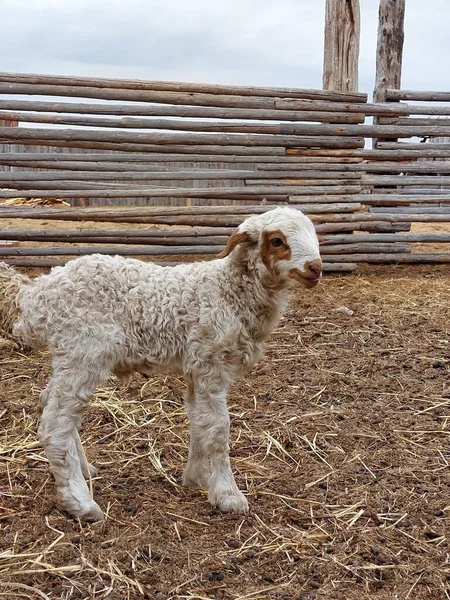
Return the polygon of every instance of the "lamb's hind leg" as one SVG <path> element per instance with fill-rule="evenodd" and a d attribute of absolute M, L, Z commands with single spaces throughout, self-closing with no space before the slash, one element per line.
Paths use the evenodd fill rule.
<path fill-rule="evenodd" d="M 93 369 L 93 363 L 83 365 L 77 362 L 76 367 L 71 368 L 68 364 L 54 366 L 54 374 L 45 391 L 45 407 L 42 414 L 38 435 L 44 447 L 49 463 L 50 468 L 55 478 L 58 496 L 61 506 L 73 516 L 91 520 L 100 520 L 104 517 L 101 509 L 93 499 L 85 482 L 82 465 L 79 454 L 78 439 L 78 427 L 83 409 L 102 377 L 100 373 Z"/>

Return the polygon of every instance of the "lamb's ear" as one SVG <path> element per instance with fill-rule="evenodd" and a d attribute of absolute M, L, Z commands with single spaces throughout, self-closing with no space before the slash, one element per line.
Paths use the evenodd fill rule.
<path fill-rule="evenodd" d="M 246 232 L 240 232 L 236 229 L 231 235 L 227 242 L 226 246 L 223 251 L 218 254 L 218 258 L 223 258 L 227 256 L 235 249 L 237 245 L 251 241 L 250 240 L 250 235 Z"/>

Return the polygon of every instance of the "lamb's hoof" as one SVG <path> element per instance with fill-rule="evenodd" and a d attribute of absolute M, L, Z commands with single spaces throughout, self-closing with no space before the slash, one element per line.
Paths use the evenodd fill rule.
<path fill-rule="evenodd" d="M 78 517 L 81 521 L 94 522 L 103 521 L 105 517 L 103 512 L 97 503 L 93 500 L 88 503 L 84 505 L 80 511 L 76 512 L 79 514 L 73 515 Z"/>
<path fill-rule="evenodd" d="M 245 514 L 249 512 L 249 504 L 243 493 L 237 489 L 235 490 L 223 490 L 219 493 L 210 492 L 208 498 L 212 506 L 217 507 L 223 512 L 242 514 Z"/>
<path fill-rule="evenodd" d="M 65 502 L 60 499 L 60 504 L 61 508 L 73 517 L 84 522 L 89 522 L 104 521 L 104 515 L 98 504 L 93 500 L 84 503 L 84 504 L 72 502 Z"/>

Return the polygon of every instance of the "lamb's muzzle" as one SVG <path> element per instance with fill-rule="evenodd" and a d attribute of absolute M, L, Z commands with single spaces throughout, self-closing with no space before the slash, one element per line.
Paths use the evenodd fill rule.
<path fill-rule="evenodd" d="M 317 238 L 312 222 L 299 211 L 285 207 L 246 219 L 230 237 L 221 257 L 213 261 L 165 267 L 130 259 L 97 255 L 83 256 L 31 281 L 0 263 L 0 296 L 8 299 L 0 302 L 8 323 L 14 314 L 14 335 L 29 345 L 46 345 L 52 353 L 52 377 L 41 394 L 42 415 L 39 432 L 56 484 L 61 506 L 77 518 L 102 519 L 102 511 L 92 498 L 84 479 L 95 471 L 86 461 L 78 433 L 83 411 L 99 383 L 111 374 L 164 368 L 184 375 L 187 384 L 186 407 L 191 433 L 189 456 L 183 479 L 187 487 L 209 489 L 209 502 L 225 511 L 248 512 L 248 502 L 235 483 L 229 460 L 229 417 L 226 398 L 231 385 L 262 356 L 265 342 L 276 324 L 297 281 L 306 287 L 313 287 L 320 281 L 322 269 Z M 12 302 L 17 308 L 7 308 Z"/>

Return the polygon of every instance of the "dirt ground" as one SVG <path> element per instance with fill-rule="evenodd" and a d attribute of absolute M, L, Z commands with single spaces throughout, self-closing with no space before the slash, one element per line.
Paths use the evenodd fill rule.
<path fill-rule="evenodd" d="M 185 384 L 172 376 L 147 379 L 137 375 L 126 384 L 111 378 L 97 393 L 85 418 L 82 437 L 88 458 L 101 469 L 93 484 L 96 499 L 108 515 L 104 524 L 83 525 L 62 513 L 55 504 L 55 489 L 42 451 L 36 440 L 38 394 L 50 372 L 47 353 L 25 353 L 4 349 L 0 355 L 0 598 L 125 600 L 212 599 L 339 600 L 384 599 L 422 600 L 450 598 L 450 271 L 447 265 L 417 267 L 372 267 L 356 275 L 327 276 L 320 287 L 310 292 L 298 291 L 290 309 L 269 342 L 265 358 L 232 391 L 229 403 L 232 416 L 231 451 L 234 472 L 252 507 L 248 516 L 222 514 L 208 505 L 205 493 L 186 490 L 179 484 L 188 449 L 188 429 L 181 399 Z"/>

